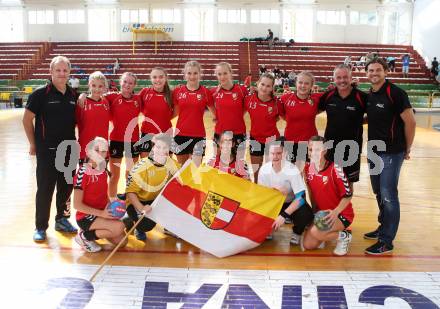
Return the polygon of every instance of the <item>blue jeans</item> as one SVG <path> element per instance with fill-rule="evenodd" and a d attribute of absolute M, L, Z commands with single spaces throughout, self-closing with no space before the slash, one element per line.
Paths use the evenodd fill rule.
<path fill-rule="evenodd" d="M 378 234 L 378 239 L 388 245 L 391 245 L 397 233 L 400 220 L 400 204 L 398 196 L 398 182 L 401 168 L 404 158 L 404 152 L 399 153 L 387 154 L 376 154 L 381 158 L 384 165 L 382 172 L 377 175 L 370 175 L 370 178 L 373 191 L 375 193 L 377 202 L 379 207 L 379 212 L 378 219 L 379 223 Z M 369 160 L 370 173 L 372 166 L 372 162 Z"/>

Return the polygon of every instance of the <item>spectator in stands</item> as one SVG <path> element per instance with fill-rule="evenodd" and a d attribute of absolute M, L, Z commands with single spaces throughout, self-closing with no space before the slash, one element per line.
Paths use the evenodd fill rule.
<path fill-rule="evenodd" d="M 349 66 L 351 70 L 352 66 L 352 61 L 351 56 L 347 56 L 344 60 L 344 65 L 348 66 L 348 68 Z"/>
<path fill-rule="evenodd" d="M 283 79 L 278 75 L 276 75 L 274 83 L 274 88 L 275 92 L 279 92 L 277 91 L 282 88 L 283 83 Z"/>
<path fill-rule="evenodd" d="M 437 57 L 434 57 L 432 62 L 431 63 L 431 71 L 432 77 L 436 78 L 435 77 L 438 75 L 439 69 L 438 71 L 439 64 L 436 58 Z"/>
<path fill-rule="evenodd" d="M 293 47 L 294 43 L 295 43 L 294 39 L 290 39 L 286 45 L 288 47 Z"/>
<path fill-rule="evenodd" d="M 69 80 L 70 87 L 76 92 L 78 92 L 79 86 L 80 86 L 80 82 L 78 78 L 74 77 L 71 77 Z"/>
<path fill-rule="evenodd" d="M 281 71 L 280 70 L 276 65 L 273 70 L 273 72 L 275 75 L 275 77 L 280 76 Z"/>
<path fill-rule="evenodd" d="M 395 62 L 396 58 L 392 56 L 388 56 L 386 59 L 389 69 L 390 72 L 395 72 Z"/>
<path fill-rule="evenodd" d="M 364 238 L 378 241 L 364 251 L 368 254 L 377 255 L 391 252 L 393 248 L 393 241 L 397 233 L 400 219 L 400 206 L 398 194 L 398 183 L 400 171 L 404 160 L 409 160 L 411 149 L 415 135 L 416 123 L 413 110 L 406 92 L 400 88 L 386 80 L 388 68 L 386 62 L 379 58 L 368 63 L 366 69 L 368 78 L 371 83 L 371 90 L 368 95 L 366 110 L 368 118 L 368 140 L 382 143 L 384 147 L 379 151 L 376 146 L 372 149 L 373 153 L 368 154 L 369 159 L 380 157 L 379 162 L 369 160 L 371 185 L 376 198 L 379 209 L 379 225 L 374 231 L 364 234 Z"/>
<path fill-rule="evenodd" d="M 291 70 L 288 75 L 288 84 L 291 88 L 292 87 L 295 85 L 296 80 L 296 76 L 297 76 L 295 72 L 293 71 L 295 70 Z"/>
<path fill-rule="evenodd" d="M 268 29 L 268 34 L 266 38 L 266 40 L 268 43 L 269 50 L 270 49 L 272 49 L 274 41 L 274 35 L 271 29 Z"/>
<path fill-rule="evenodd" d="M 263 63 L 261 66 L 260 64 L 259 70 L 259 74 L 261 75 L 265 73 L 266 73 L 267 69 Z"/>
<path fill-rule="evenodd" d="M 70 215 L 70 196 L 73 189 L 72 182 L 73 172 L 66 174 L 56 168 L 56 155 L 58 146 L 65 141 L 76 142 L 75 131 L 75 110 L 76 94 L 67 84 L 70 73 L 70 62 L 65 56 L 55 56 L 50 63 L 51 81 L 45 86 L 37 89 L 29 96 L 23 118 L 23 125 L 29 144 L 29 154 L 32 156 L 36 155 L 36 175 L 37 181 L 36 204 L 36 228 L 33 238 L 35 242 L 43 242 L 47 239 L 46 232 L 50 215 L 50 208 L 55 186 L 57 187 L 56 202 L 57 214 L 55 218 L 55 229 L 61 232 L 76 233 L 77 229 L 67 220 Z M 66 157 L 58 158 L 66 166 L 71 167 L 71 148 L 67 147 L 65 151 Z"/>
<path fill-rule="evenodd" d="M 402 56 L 402 73 L 404 78 L 408 78 L 409 69 L 410 61 L 410 56 L 408 53 Z"/>
<path fill-rule="evenodd" d="M 119 60 L 120 59 L 116 58 L 114 64 L 113 62 L 113 66 L 112 71 L 113 69 L 113 74 L 116 74 L 117 70 L 121 69 L 120 68 L 120 65 Z"/>

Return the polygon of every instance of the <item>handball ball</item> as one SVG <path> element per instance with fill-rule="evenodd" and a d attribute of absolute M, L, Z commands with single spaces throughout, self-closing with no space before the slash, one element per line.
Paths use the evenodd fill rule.
<path fill-rule="evenodd" d="M 319 230 L 323 231 L 327 231 L 331 229 L 331 226 L 327 224 L 326 220 L 324 219 L 329 213 L 329 211 L 323 210 L 316 212 L 314 216 L 314 224 Z"/>
<path fill-rule="evenodd" d="M 109 204 L 108 208 L 113 217 L 118 218 L 122 218 L 124 215 L 126 211 L 126 206 L 124 201 L 119 200 L 115 200 Z"/>

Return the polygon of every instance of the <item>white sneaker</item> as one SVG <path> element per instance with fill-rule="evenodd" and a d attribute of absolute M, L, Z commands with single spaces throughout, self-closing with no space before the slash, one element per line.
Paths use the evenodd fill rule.
<path fill-rule="evenodd" d="M 320 242 L 322 243 L 316 248 L 319 249 L 324 249 L 325 247 L 325 243 L 326 245 L 325 241 Z"/>
<path fill-rule="evenodd" d="M 342 256 L 347 254 L 348 253 L 349 245 L 352 240 L 352 235 L 349 233 L 345 232 L 346 236 L 346 237 L 337 241 L 337 244 L 333 252 L 335 255 Z"/>
<path fill-rule="evenodd" d="M 101 246 L 99 245 L 94 241 L 90 241 L 85 238 L 83 234 L 83 231 L 79 231 L 77 235 L 75 236 L 75 240 L 85 251 L 90 252 L 92 253 L 101 251 Z"/>
<path fill-rule="evenodd" d="M 292 235 L 291 239 L 290 240 L 290 244 L 295 245 L 299 245 L 300 243 L 301 237 L 302 236 L 293 232 Z"/>
<path fill-rule="evenodd" d="M 273 234 L 272 233 L 266 236 L 266 240 L 272 240 L 273 238 Z"/>

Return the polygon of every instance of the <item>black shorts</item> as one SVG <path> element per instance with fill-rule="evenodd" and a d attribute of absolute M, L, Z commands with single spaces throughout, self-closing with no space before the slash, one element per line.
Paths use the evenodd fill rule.
<path fill-rule="evenodd" d="M 340 214 L 339 213 L 338 217 L 340 221 L 341 221 L 345 228 L 348 228 L 351 224 L 353 222 L 351 222 L 346 218 L 342 215 Z"/>
<path fill-rule="evenodd" d="M 206 139 L 202 137 L 198 137 L 182 136 L 178 135 L 174 137 L 171 149 L 174 154 L 179 155 L 184 155 L 193 154 L 197 156 L 203 156 L 205 153 Z"/>
<path fill-rule="evenodd" d="M 250 149 L 250 155 L 253 156 L 264 156 L 266 148 L 266 144 L 262 143 L 261 143 L 256 140 L 251 136 L 250 137 L 249 141 Z"/>
<path fill-rule="evenodd" d="M 125 152 L 125 156 L 128 157 L 132 158 L 133 157 L 137 157 L 139 154 L 139 150 L 138 146 L 134 146 L 136 142 L 132 142 L 126 143 L 118 141 L 110 141 L 110 145 L 109 150 L 111 159 L 112 158 L 122 158 L 124 155 L 125 145 L 127 148 L 130 147 L 130 152 Z"/>
<path fill-rule="evenodd" d="M 154 135 L 155 134 L 149 133 L 141 133 L 141 138 L 139 142 L 140 144 L 138 147 L 139 151 L 142 152 L 151 152 L 151 150 L 153 146 L 152 139 Z"/>
<path fill-rule="evenodd" d="M 299 143 L 291 142 L 286 141 L 285 143 L 285 147 L 284 147 L 287 154 L 285 159 L 293 163 L 297 161 L 310 162 L 308 154 L 308 148 L 307 150 L 308 142 L 303 142 Z"/>
<path fill-rule="evenodd" d="M 77 220 L 77 224 L 80 229 L 84 231 L 89 231 L 90 229 L 90 227 L 96 219 L 97 217 L 98 216 L 90 215 L 86 215 L 85 217 L 79 220 Z"/>
<path fill-rule="evenodd" d="M 357 156 L 356 160 L 352 165 L 343 167 L 343 170 L 349 182 L 358 182 L 359 180 L 360 171 L 361 159 L 361 154 L 362 150 L 360 145 L 359 150 L 359 152 Z M 335 163 L 334 158 L 336 144 L 334 147 L 330 149 L 328 149 L 327 154 L 327 159 Z M 348 159 L 349 155 L 349 147 L 345 147 L 344 155 L 343 160 L 345 161 Z M 362 141 L 361 143 L 357 143 L 362 146 Z"/>

